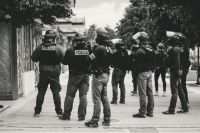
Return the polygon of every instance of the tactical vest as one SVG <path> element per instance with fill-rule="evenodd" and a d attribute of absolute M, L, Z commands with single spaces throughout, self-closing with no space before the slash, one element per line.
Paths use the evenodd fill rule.
<path fill-rule="evenodd" d="M 89 56 L 89 50 L 85 47 L 83 48 L 74 48 L 74 50 L 72 50 L 69 56 L 70 56 L 69 58 L 69 62 L 70 72 L 74 74 L 88 73 L 90 69 Z"/>
<path fill-rule="evenodd" d="M 54 45 L 42 45 L 42 48 L 40 58 L 40 64 L 43 65 L 58 65 L 60 64 L 60 60 L 58 58 L 56 54 L 56 44 Z"/>
<path fill-rule="evenodd" d="M 102 57 L 101 52 L 103 51 L 97 51 L 96 49 L 101 46 L 103 45 L 96 45 L 95 47 L 94 45 L 93 51 L 96 51 L 96 56 L 94 52 L 92 55 L 93 55 L 92 58 L 90 57 L 92 60 L 92 68 L 91 68 L 93 72 L 91 73 L 95 74 L 108 73 L 109 75 L 109 67 L 111 64 L 111 58 L 112 52 L 110 48 L 105 46 L 103 46 L 106 50 L 106 55 Z"/>

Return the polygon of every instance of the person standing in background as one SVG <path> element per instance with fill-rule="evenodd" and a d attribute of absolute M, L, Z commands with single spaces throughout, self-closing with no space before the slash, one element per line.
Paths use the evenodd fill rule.
<path fill-rule="evenodd" d="M 167 65 L 170 69 L 170 79 L 171 97 L 170 104 L 168 110 L 163 112 L 163 114 L 167 115 L 171 114 L 175 114 L 175 110 L 177 101 L 177 97 L 179 96 L 181 102 L 182 108 L 182 109 L 177 111 L 177 113 L 185 113 L 189 112 L 188 106 L 187 103 L 184 92 L 183 91 L 181 82 L 182 72 L 182 65 L 181 58 L 183 51 L 183 46 L 182 48 L 183 43 L 181 42 L 182 36 L 180 33 L 174 33 L 174 37 L 173 35 L 168 42 L 169 43 L 167 44 L 172 46 L 170 50 L 168 52 L 169 57 L 168 58 Z"/>
<path fill-rule="evenodd" d="M 140 108 L 138 113 L 133 115 L 134 118 L 146 118 L 146 116 L 151 117 L 153 117 L 154 106 L 154 102 L 152 86 L 152 70 L 154 66 L 154 62 L 155 54 L 151 46 L 150 47 L 149 37 L 147 33 L 145 32 L 137 32 L 132 38 L 138 40 L 139 44 L 139 47 L 136 52 L 135 57 L 136 68 L 135 69 L 138 73 L 138 90 L 139 94 Z M 148 103 L 147 101 L 148 98 Z"/>
<path fill-rule="evenodd" d="M 165 97 L 166 95 L 166 80 L 165 80 L 167 68 L 166 63 L 168 55 L 167 54 L 165 51 L 165 47 L 163 43 L 159 43 L 157 47 L 156 59 L 155 68 L 155 73 L 154 77 L 155 85 L 155 94 L 153 95 L 158 96 L 159 96 L 158 87 L 158 81 L 160 74 L 162 79 L 163 85 L 163 92 L 162 96 Z"/>
<path fill-rule="evenodd" d="M 117 104 L 118 94 L 118 86 L 119 84 L 120 92 L 120 99 L 119 103 L 124 104 L 125 104 L 125 94 L 126 92 L 125 87 L 124 80 L 126 73 L 128 61 L 128 53 L 125 48 L 123 43 L 118 43 L 114 45 L 117 50 L 114 54 L 113 52 L 112 61 L 112 65 L 114 69 L 113 68 L 112 79 L 112 87 L 113 97 L 111 103 L 112 104 Z"/>

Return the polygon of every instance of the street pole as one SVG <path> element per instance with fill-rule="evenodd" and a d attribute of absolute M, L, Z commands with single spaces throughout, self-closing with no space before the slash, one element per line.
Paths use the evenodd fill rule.
<path fill-rule="evenodd" d="M 198 48 L 197 53 L 198 51 L 197 58 L 197 84 L 199 85 L 200 84 L 199 79 L 199 72 L 200 74 L 199 70 L 200 72 L 199 67 L 199 42 L 197 45 Z"/>

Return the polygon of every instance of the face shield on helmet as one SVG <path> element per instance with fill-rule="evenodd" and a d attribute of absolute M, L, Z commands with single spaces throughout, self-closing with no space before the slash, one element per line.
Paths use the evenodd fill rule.
<path fill-rule="evenodd" d="M 140 44 L 141 46 L 141 44 L 146 45 L 144 44 L 149 44 L 149 37 L 147 33 L 145 32 L 138 32 L 132 36 L 133 40 L 134 40 L 138 43 L 136 44 Z"/>

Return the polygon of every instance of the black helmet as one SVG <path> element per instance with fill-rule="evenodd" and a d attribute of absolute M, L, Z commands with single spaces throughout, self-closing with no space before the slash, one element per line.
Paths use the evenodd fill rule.
<path fill-rule="evenodd" d="M 86 42 L 86 36 L 80 34 L 76 34 L 74 39 L 74 43 L 79 44 L 85 44 Z"/>
<path fill-rule="evenodd" d="M 46 30 L 45 37 L 50 37 L 55 38 L 56 36 L 56 32 L 53 30 L 48 30 L 47 32 Z"/>

